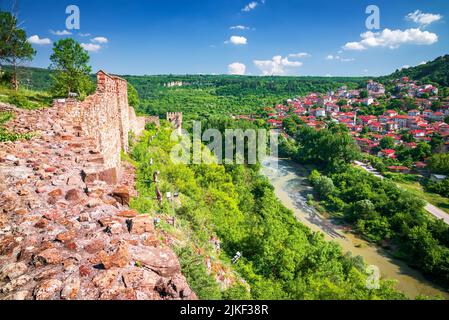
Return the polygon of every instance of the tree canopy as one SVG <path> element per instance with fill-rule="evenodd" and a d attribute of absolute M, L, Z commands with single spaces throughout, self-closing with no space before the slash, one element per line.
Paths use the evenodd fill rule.
<path fill-rule="evenodd" d="M 54 43 L 53 49 L 53 53 L 50 58 L 51 62 L 50 69 L 57 71 L 52 76 L 53 83 L 52 92 L 55 96 L 68 96 L 69 93 L 77 93 L 81 98 L 93 91 L 93 83 L 90 78 L 92 70 L 89 64 L 90 56 L 81 46 L 78 42 L 71 38 L 67 38 Z"/>
<path fill-rule="evenodd" d="M 13 66 L 12 86 L 17 90 L 19 86 L 19 83 L 17 77 L 17 66 L 24 61 L 31 61 L 35 55 L 36 52 L 28 41 L 25 30 L 18 27 L 18 23 L 17 18 L 8 12 L 0 11 L 0 61 Z"/>

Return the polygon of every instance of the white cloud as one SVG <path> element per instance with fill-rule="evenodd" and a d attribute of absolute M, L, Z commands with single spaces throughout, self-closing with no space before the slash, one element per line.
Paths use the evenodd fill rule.
<path fill-rule="evenodd" d="M 406 16 L 406 20 L 412 21 L 422 26 L 426 26 L 431 24 L 434 22 L 441 20 L 443 17 L 442 15 L 438 14 L 424 13 L 420 10 L 416 10 L 415 12 L 411 13 L 410 13 Z"/>
<path fill-rule="evenodd" d="M 253 1 L 247 4 L 242 10 L 242 11 L 247 12 L 254 10 L 258 5 L 263 4 L 261 5 L 265 4 L 265 0 L 260 0 L 259 2 L 257 1 Z"/>
<path fill-rule="evenodd" d="M 428 63 L 427 61 L 422 61 L 422 62 L 417 65 L 424 65 Z"/>
<path fill-rule="evenodd" d="M 366 50 L 366 49 L 361 43 L 357 42 L 349 42 L 343 46 L 343 49 L 348 50 L 359 51 Z"/>
<path fill-rule="evenodd" d="M 353 58 L 344 58 L 340 56 L 329 55 L 324 59 L 329 60 L 337 60 L 343 62 L 348 62 L 355 61 L 355 59 Z"/>
<path fill-rule="evenodd" d="M 401 67 L 400 70 L 405 69 L 411 68 L 410 67 L 410 65 L 405 65 Z"/>
<path fill-rule="evenodd" d="M 51 33 L 58 36 L 62 36 L 71 35 L 72 33 L 66 30 L 58 31 L 58 30 L 56 31 L 50 30 Z"/>
<path fill-rule="evenodd" d="M 289 57 L 294 58 L 301 58 L 310 57 L 312 56 L 308 53 L 302 52 L 301 53 L 289 54 Z"/>
<path fill-rule="evenodd" d="M 89 43 L 81 43 L 81 47 L 85 50 L 91 52 L 98 52 L 101 48 L 101 46 L 97 44 Z"/>
<path fill-rule="evenodd" d="M 103 44 L 108 43 L 108 39 L 105 37 L 96 37 L 90 40 L 92 41 L 90 42 L 97 43 Z"/>
<path fill-rule="evenodd" d="M 48 38 L 44 38 L 40 39 L 38 35 L 34 35 L 30 37 L 27 40 L 29 43 L 39 45 L 48 45 L 52 43 L 50 39 Z"/>
<path fill-rule="evenodd" d="M 246 71 L 246 65 L 238 62 L 233 62 L 235 63 L 231 63 L 228 67 L 228 73 L 232 75 L 244 75 Z"/>
<path fill-rule="evenodd" d="M 245 6 L 242 10 L 242 11 L 247 12 L 254 10 L 258 5 L 258 2 L 254 1 L 252 2 L 251 2 Z"/>
<path fill-rule="evenodd" d="M 78 35 L 81 37 L 88 37 L 92 35 L 89 33 L 79 33 Z"/>
<path fill-rule="evenodd" d="M 355 50 L 360 51 L 375 47 L 386 47 L 392 49 L 400 48 L 399 47 L 404 44 L 429 45 L 436 43 L 438 41 L 438 37 L 436 34 L 418 29 L 395 30 L 385 29 L 383 31 L 375 33 L 369 31 L 361 34 L 362 41 L 358 42 L 349 42 L 342 47 L 346 50 Z"/>
<path fill-rule="evenodd" d="M 246 26 L 241 25 L 237 25 L 235 26 L 231 26 L 230 29 L 233 30 L 249 30 L 250 28 Z"/>
<path fill-rule="evenodd" d="M 304 64 L 302 62 L 294 61 L 289 61 L 287 57 L 283 58 L 282 56 L 275 56 L 270 60 L 255 60 L 254 63 L 257 68 L 261 71 L 263 75 L 284 75 L 288 72 L 290 68 L 295 68 L 300 67 Z"/>
<path fill-rule="evenodd" d="M 242 36 L 231 36 L 229 40 L 225 41 L 226 44 L 231 43 L 235 45 L 246 45 L 247 43 L 247 38 L 246 38 Z"/>

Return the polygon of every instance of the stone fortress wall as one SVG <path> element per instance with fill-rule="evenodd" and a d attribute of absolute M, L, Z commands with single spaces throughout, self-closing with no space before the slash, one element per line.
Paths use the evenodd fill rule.
<path fill-rule="evenodd" d="M 128 152 L 128 136 L 131 131 L 136 135 L 140 135 L 145 128 L 145 117 L 137 117 L 134 108 L 128 105 L 127 84 L 126 80 L 110 75 L 103 71 L 97 72 L 97 89 L 95 93 L 87 97 L 84 101 L 79 101 L 75 99 L 54 100 L 54 107 L 63 107 L 71 118 L 76 122 L 80 123 L 84 135 L 93 138 L 104 158 L 104 169 L 115 171 L 112 174 L 117 176 L 111 179 L 116 180 L 120 174 L 119 170 L 121 163 L 120 155 L 122 150 Z"/>
<path fill-rule="evenodd" d="M 135 115 L 134 109 L 128 106 L 126 81 L 99 71 L 98 76 L 98 87 L 95 93 L 81 102 L 74 99 L 55 100 L 53 107 L 33 110 L 22 109 L 0 103 L 0 110 L 13 113 L 14 117 L 4 125 L 7 131 L 19 133 L 32 133 L 32 138 L 9 142 L 0 142 L 0 300 L 176 300 L 180 299 L 191 300 L 197 298 L 181 272 L 181 266 L 176 255 L 170 247 L 176 240 L 155 226 L 155 218 L 170 222 L 169 217 L 153 212 L 142 214 L 129 208 L 131 199 L 138 195 L 135 185 L 135 168 L 125 162 L 121 163 L 120 156 L 122 150 L 128 150 L 128 132 L 133 131 L 137 136 L 144 128 L 146 119 Z"/>

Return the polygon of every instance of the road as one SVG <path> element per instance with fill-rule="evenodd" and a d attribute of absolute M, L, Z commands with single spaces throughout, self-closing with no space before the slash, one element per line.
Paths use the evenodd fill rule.
<path fill-rule="evenodd" d="M 449 214 L 448 214 L 442 210 L 435 206 L 429 203 L 427 203 L 427 205 L 425 207 L 426 211 L 427 211 L 433 215 L 438 219 L 442 219 L 448 226 L 449 224 Z"/>
<path fill-rule="evenodd" d="M 431 214 L 436 218 L 440 220 L 443 220 L 448 226 L 449 224 L 449 214 L 435 206 L 427 202 L 424 208 L 427 212 Z M 384 179 L 384 177 L 372 167 L 358 161 L 355 161 L 355 165 L 372 174 L 381 179 Z"/>

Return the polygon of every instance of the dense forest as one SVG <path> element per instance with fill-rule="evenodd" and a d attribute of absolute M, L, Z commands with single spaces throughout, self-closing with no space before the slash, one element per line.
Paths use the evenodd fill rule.
<path fill-rule="evenodd" d="M 191 286 L 201 299 L 404 299 L 403 295 L 394 290 L 392 282 L 382 280 L 379 289 L 367 289 L 366 283 L 367 277 L 366 268 L 360 257 L 345 255 L 337 244 L 325 241 L 322 234 L 312 232 L 297 221 L 293 214 L 278 201 L 268 180 L 259 173 L 259 166 L 250 166 L 206 164 L 198 165 L 175 164 L 170 161 L 170 153 L 176 142 L 170 140 L 171 130 L 164 127 L 158 131 L 151 129 L 133 148 L 131 161 L 138 167 L 138 183 L 139 196 L 131 205 L 142 213 L 157 213 L 161 216 L 176 216 L 176 227 L 165 224 L 160 225 L 163 231 L 175 238 L 174 242 L 185 274 Z M 165 200 L 160 205 L 155 199 L 156 185 L 151 181 L 154 171 L 159 171 L 159 186 L 161 193 L 179 191 L 182 207 Z M 226 270 L 226 274 L 233 280 L 232 285 L 222 289 L 213 276 L 217 270 Z M 209 239 L 217 237 L 221 242 L 221 250 L 217 251 Z M 234 265 L 230 260 L 238 251 L 243 255 Z M 211 272 L 207 270 L 204 261 L 212 261 Z"/>
<path fill-rule="evenodd" d="M 185 113 L 186 120 L 215 116 L 226 116 L 240 114 L 257 114 L 263 111 L 263 107 L 281 103 L 290 98 L 308 93 L 313 91 L 323 93 L 345 85 L 351 88 L 358 88 L 365 85 L 367 78 L 325 77 L 268 77 L 246 76 L 212 75 L 158 75 L 138 76 L 124 75 L 123 77 L 137 90 L 141 103 L 137 106 L 137 111 L 144 114 L 163 115 L 167 112 L 179 111 Z M 20 67 L 18 71 L 19 81 L 24 88 L 41 91 L 48 91 L 51 86 L 51 71 L 46 69 Z M 91 80 L 96 81 L 93 75 Z M 173 83 L 178 85 L 169 86 Z M 3 68 L 8 71 L 8 67 Z"/>
<path fill-rule="evenodd" d="M 137 91 L 140 99 L 140 103 L 137 109 L 141 114 L 163 115 L 169 111 L 176 111 L 183 112 L 187 120 L 216 116 L 225 116 L 241 114 L 261 114 L 264 107 L 284 102 L 285 100 L 312 92 L 324 93 L 346 85 L 350 89 L 363 88 L 369 78 L 333 77 L 312 77 L 246 76 L 216 75 L 146 75 L 142 76 L 122 75 Z M 442 86 L 449 86 L 449 54 L 426 64 L 415 67 L 400 70 L 388 76 L 376 79 L 389 85 L 389 81 L 405 76 L 420 82 L 432 83 Z M 51 86 L 51 70 L 35 68 L 21 67 L 18 71 L 18 77 L 22 86 L 32 90 L 47 91 Z M 394 105 L 382 105 L 375 110 L 366 110 L 366 113 L 380 114 L 388 108 L 395 109 Z M 8 67 L 3 68 L 8 72 Z M 93 74 L 91 79 L 95 81 Z M 416 107 L 411 104 L 410 108 Z"/>
<path fill-rule="evenodd" d="M 324 93 L 344 85 L 355 88 L 361 86 L 366 79 L 358 78 L 285 77 L 249 77 L 220 75 L 222 76 L 198 76 L 168 76 L 124 77 L 138 90 L 141 100 L 140 111 L 144 113 L 157 114 L 161 115 L 168 111 L 177 111 L 184 112 L 188 119 L 213 115 L 252 114 L 261 113 L 264 107 L 283 102 L 293 97 L 313 91 Z M 182 82 L 182 86 L 168 88 L 163 86 L 174 81 Z"/>

